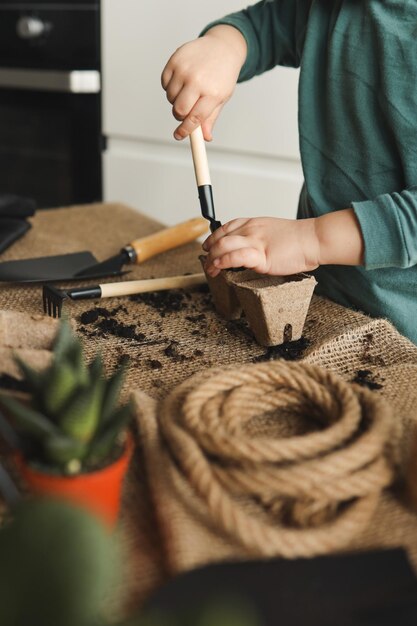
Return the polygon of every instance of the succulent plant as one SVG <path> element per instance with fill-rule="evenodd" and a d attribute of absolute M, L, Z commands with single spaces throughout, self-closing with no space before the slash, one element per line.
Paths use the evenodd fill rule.
<path fill-rule="evenodd" d="M 107 379 L 104 375 L 101 355 L 97 355 L 90 364 L 86 364 L 81 343 L 68 322 L 62 321 L 53 348 L 53 359 L 50 367 L 42 371 L 36 371 L 18 358 L 16 360 L 31 394 L 30 405 L 5 395 L 0 395 L 0 403 L 10 414 L 23 443 L 30 451 L 30 460 L 65 474 L 74 474 L 92 469 L 104 463 L 115 449 L 125 430 L 131 414 L 131 405 L 119 405 L 119 397 L 124 375 L 125 362 Z"/>

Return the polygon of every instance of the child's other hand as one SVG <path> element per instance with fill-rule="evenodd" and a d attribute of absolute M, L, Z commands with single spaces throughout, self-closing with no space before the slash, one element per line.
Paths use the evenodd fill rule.
<path fill-rule="evenodd" d="M 320 245 L 316 230 L 315 219 L 296 220 L 262 217 L 263 218 L 236 219 L 227 223 L 210 235 L 203 245 L 203 249 L 208 253 L 206 268 L 207 273 L 213 277 L 217 276 L 222 269 L 243 267 L 250 268 L 262 274 L 281 275 L 289 275 L 314 269 L 319 266 L 320 250 Z"/>
<path fill-rule="evenodd" d="M 161 81 L 169 101 L 173 106 L 173 115 L 181 123 L 173 134 L 176 139 L 184 139 L 196 128 L 201 125 L 205 139 L 211 142 L 213 126 L 222 108 L 232 95 L 242 66 L 245 62 L 247 51 L 246 41 L 241 33 L 233 27 L 225 25 L 218 25 L 208 31 L 204 36 L 183 45 L 172 55 L 163 71 Z"/>

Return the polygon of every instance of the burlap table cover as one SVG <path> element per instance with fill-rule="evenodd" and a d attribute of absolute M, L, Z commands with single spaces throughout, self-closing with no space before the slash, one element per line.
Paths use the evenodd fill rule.
<path fill-rule="evenodd" d="M 372 319 L 317 297 L 313 297 L 299 353 L 263 348 L 255 344 L 244 322 L 229 323 L 219 319 L 213 310 L 209 294 L 200 288 L 187 294 L 178 293 L 169 298 L 126 298 L 99 301 L 95 312 L 92 302 L 69 303 L 65 306 L 84 338 L 87 355 L 91 357 L 98 350 L 102 351 L 106 365 L 110 370 L 127 354 L 130 358 L 130 366 L 124 390 L 125 394 L 137 389 L 156 399 L 164 397 L 171 388 L 189 376 L 210 367 L 249 362 L 283 356 L 297 358 L 331 369 L 348 381 L 359 378 L 391 403 L 400 428 L 402 466 L 406 466 L 411 427 L 416 420 L 417 382 L 417 348 L 385 321 Z M 135 604 L 139 603 L 169 575 L 196 565 L 226 557 L 245 558 L 232 543 L 198 517 L 171 486 L 156 423 L 142 421 L 137 450 L 126 487 L 124 506 L 124 543 L 131 565 L 129 587 Z M 106 204 L 39 212 L 32 220 L 34 228 L 0 258 L 6 260 L 90 249 L 100 261 L 115 253 L 131 239 L 154 232 L 160 224 L 126 207 L 116 204 Z M 369 528 L 351 545 L 352 549 L 391 546 L 404 546 L 417 569 L 417 516 L 407 508 L 395 490 L 385 494 Z M 197 242 L 164 254 L 134 268 L 128 279 L 166 276 L 200 271 L 198 256 L 200 249 Z M 0 308 L 35 313 L 41 311 L 41 291 L 39 286 L 22 286 L 0 285 Z"/>

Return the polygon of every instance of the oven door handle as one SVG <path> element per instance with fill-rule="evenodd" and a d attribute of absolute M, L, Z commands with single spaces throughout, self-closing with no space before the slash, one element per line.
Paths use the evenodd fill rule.
<path fill-rule="evenodd" d="M 0 68 L 0 88 L 25 89 L 23 90 L 59 92 L 77 94 L 86 94 L 99 93 L 101 89 L 101 81 L 100 72 L 96 70 L 80 70 L 64 71 Z"/>

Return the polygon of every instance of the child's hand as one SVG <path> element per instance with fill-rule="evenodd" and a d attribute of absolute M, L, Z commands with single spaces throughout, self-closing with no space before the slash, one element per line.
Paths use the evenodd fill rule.
<path fill-rule="evenodd" d="M 167 98 L 173 106 L 173 114 L 176 119 L 182 122 L 173 134 L 176 139 L 184 139 L 196 128 L 201 125 L 205 139 L 209 142 L 212 138 L 212 128 L 222 108 L 232 95 L 242 66 L 245 62 L 247 51 L 246 41 L 237 29 L 226 25 L 218 25 L 207 32 L 203 37 L 185 44 L 176 51 L 169 60 L 162 74 L 162 85 L 167 93 Z"/>
<path fill-rule="evenodd" d="M 206 270 L 210 276 L 215 277 L 222 269 L 244 267 L 253 269 L 258 273 L 284 276 L 315 269 L 320 265 L 362 265 L 364 254 L 364 243 L 359 223 L 352 208 L 348 208 L 326 214 L 316 218 L 297 220 L 270 218 L 237 219 L 227 223 L 213 233 L 203 244 L 203 249 L 208 252 Z"/>
<path fill-rule="evenodd" d="M 315 226 L 316 219 L 292 220 L 263 217 L 264 218 L 237 219 L 227 223 L 213 233 L 203 244 L 203 249 L 208 252 L 206 270 L 210 276 L 214 277 L 219 274 L 221 269 L 243 267 L 250 268 L 262 274 L 281 275 L 289 275 L 305 271 L 310 271 L 319 266 L 320 246 Z"/>

